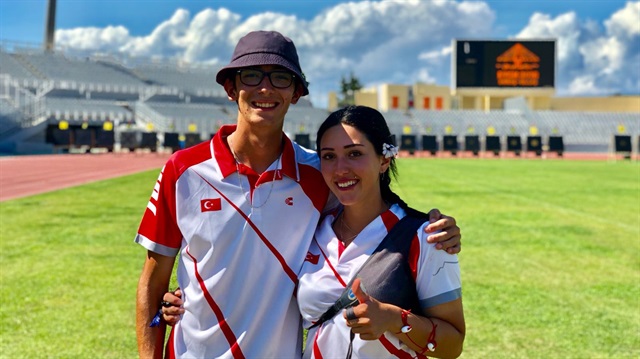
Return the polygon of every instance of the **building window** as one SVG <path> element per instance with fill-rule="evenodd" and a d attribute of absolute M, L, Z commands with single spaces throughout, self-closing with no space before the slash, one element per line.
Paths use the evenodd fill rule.
<path fill-rule="evenodd" d="M 437 97 L 436 100 L 436 109 L 438 110 L 442 110 L 443 108 L 443 98 L 441 97 Z"/>
<path fill-rule="evenodd" d="M 426 109 L 430 109 L 430 97 L 424 97 L 423 100 L 423 108 Z"/>
<path fill-rule="evenodd" d="M 399 106 L 399 100 L 398 96 L 393 96 L 392 99 L 392 108 L 397 109 Z"/>

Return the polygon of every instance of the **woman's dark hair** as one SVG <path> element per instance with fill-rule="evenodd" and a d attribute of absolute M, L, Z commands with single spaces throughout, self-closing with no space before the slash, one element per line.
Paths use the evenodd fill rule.
<path fill-rule="evenodd" d="M 378 155 L 383 155 L 383 143 L 393 144 L 393 138 L 385 119 L 381 113 L 375 109 L 364 106 L 349 106 L 331 113 L 321 125 L 318 130 L 316 138 L 316 146 L 318 153 L 321 147 L 320 144 L 323 136 L 328 129 L 340 124 L 350 125 L 365 135 L 368 140 L 372 143 L 373 147 Z M 389 168 L 384 173 L 380 175 L 380 189 L 383 200 L 390 204 L 398 203 L 405 211 L 409 215 L 421 217 L 426 215 L 411 208 L 396 194 L 390 189 L 391 177 L 397 178 L 397 170 L 395 158 L 391 156 Z"/>

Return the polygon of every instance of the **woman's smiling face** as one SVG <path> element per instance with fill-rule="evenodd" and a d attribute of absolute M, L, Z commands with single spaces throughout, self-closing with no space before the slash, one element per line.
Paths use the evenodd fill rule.
<path fill-rule="evenodd" d="M 344 206 L 370 201 L 381 196 L 380 191 L 379 176 L 387 169 L 389 161 L 377 154 L 372 144 L 365 135 L 354 127 L 341 123 L 328 129 L 321 138 L 320 149 L 321 171 L 325 181 L 330 189 Z"/>

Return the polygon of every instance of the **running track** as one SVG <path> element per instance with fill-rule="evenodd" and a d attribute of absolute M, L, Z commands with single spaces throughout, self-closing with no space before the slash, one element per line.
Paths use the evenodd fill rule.
<path fill-rule="evenodd" d="M 169 153 L 102 153 L 100 154 L 70 154 L 0 157 L 0 202 L 8 200 L 37 194 L 135 173 L 153 169 L 160 169 L 169 157 Z"/>
<path fill-rule="evenodd" d="M 0 202 L 8 200 L 75 186 L 87 183 L 121 176 L 153 169 L 160 169 L 171 154 L 165 153 L 137 153 L 71 154 L 0 157 Z M 564 158 L 575 160 L 605 160 L 609 157 L 605 154 L 566 153 Z M 436 157 L 453 157 L 440 151 Z M 467 157 L 461 152 L 459 157 Z M 419 157 L 424 157 L 419 153 L 415 154 Z M 408 154 L 401 153 L 401 157 Z"/>

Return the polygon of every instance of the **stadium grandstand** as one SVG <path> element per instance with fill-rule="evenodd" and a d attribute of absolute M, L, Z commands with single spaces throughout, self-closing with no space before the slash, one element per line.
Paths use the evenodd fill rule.
<path fill-rule="evenodd" d="M 189 136 L 194 141 L 208 139 L 222 124 L 235 123 L 236 108 L 228 100 L 222 88 L 215 82 L 216 66 L 188 65 L 165 61 L 121 58 L 102 55 L 77 57 L 61 52 L 45 51 L 39 48 L 7 46 L 3 45 L 0 49 L 0 102 L 2 106 L 0 113 L 0 152 L 7 154 L 51 153 L 89 150 L 93 148 L 105 148 L 112 150 L 122 148 L 134 149 L 143 144 L 129 143 L 123 146 L 119 141 L 122 133 L 157 133 L 157 146 L 146 146 L 151 148 L 162 147 L 165 133 L 176 134 L 182 143 L 167 146 L 172 148 L 185 147 L 184 138 Z M 315 108 L 304 98 L 288 112 L 286 130 L 292 134 L 301 129 L 315 130 L 315 124 L 321 122 L 328 114 L 327 110 Z M 103 131 L 113 131 L 113 143 L 96 140 Z"/>
<path fill-rule="evenodd" d="M 188 65 L 168 61 L 122 58 L 112 55 L 93 55 L 78 57 L 59 51 L 46 51 L 40 48 L 8 46 L 4 42 L 0 48 L 0 153 L 6 155 L 98 150 L 103 147 L 109 150 L 168 147 L 174 149 L 187 146 L 209 138 L 221 125 L 235 122 L 236 109 L 229 103 L 222 88 L 215 83 L 216 66 Z M 461 145 L 467 136 L 476 134 L 484 147 L 486 134 L 503 138 L 500 151 L 508 150 L 507 137 L 518 136 L 525 145 L 529 137 L 537 135 L 539 144 L 547 150 L 550 137 L 561 137 L 563 148 L 558 152 L 616 152 L 617 137 L 622 137 L 637 151 L 640 128 L 640 112 L 619 112 L 555 111 L 551 109 L 532 109 L 517 91 L 513 96 L 501 102 L 500 108 L 484 109 L 462 109 L 452 100 L 447 100 L 451 105 L 436 109 L 428 109 L 415 106 L 377 106 L 385 115 L 396 138 L 414 136 L 410 150 L 424 150 L 421 140 L 426 136 L 436 136 L 439 150 L 444 150 L 443 135 L 454 136 Z M 313 107 L 307 99 L 302 99 L 298 104 L 291 107 L 285 119 L 285 130 L 293 139 L 298 135 L 306 135 L 307 144 L 312 146 L 317 129 L 330 110 Z"/>

